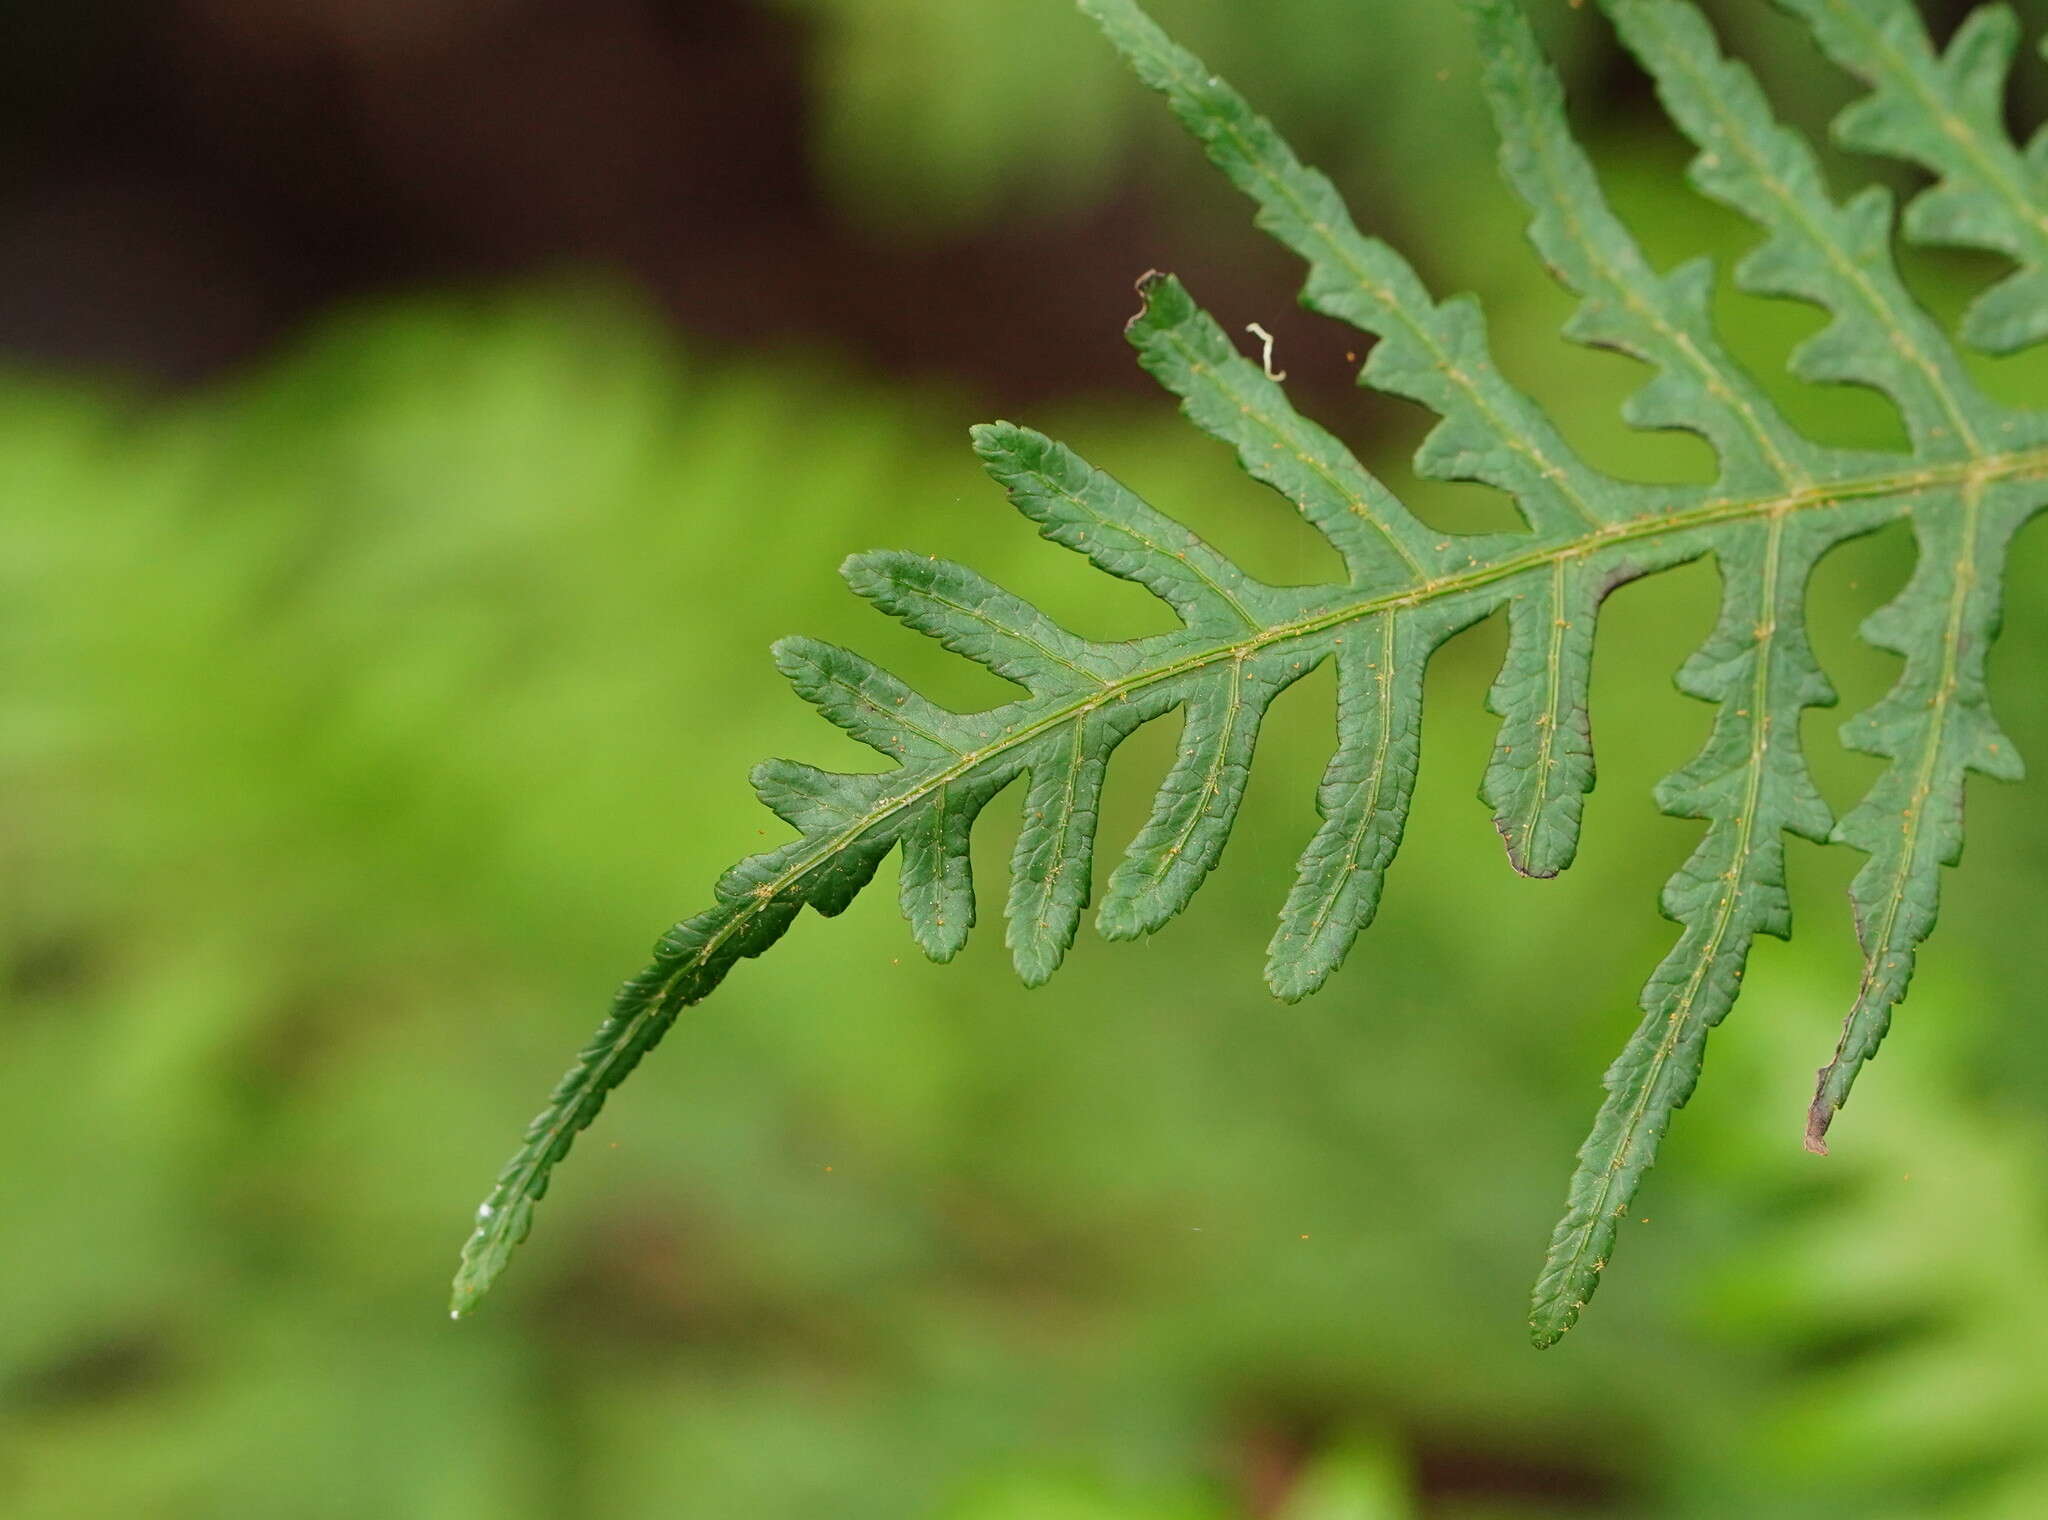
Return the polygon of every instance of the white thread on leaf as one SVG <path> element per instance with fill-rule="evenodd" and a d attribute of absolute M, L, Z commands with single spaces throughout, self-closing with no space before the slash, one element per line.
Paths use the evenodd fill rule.
<path fill-rule="evenodd" d="M 1286 379 L 1286 371 L 1276 371 L 1273 365 L 1273 358 L 1275 339 L 1260 323 L 1248 323 L 1245 330 L 1261 340 L 1263 347 L 1261 363 L 1263 371 L 1268 379 L 1278 382 Z"/>

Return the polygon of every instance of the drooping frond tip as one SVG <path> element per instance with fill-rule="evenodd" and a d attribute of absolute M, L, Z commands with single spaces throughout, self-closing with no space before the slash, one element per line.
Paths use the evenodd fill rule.
<path fill-rule="evenodd" d="M 1598 608 L 1619 584 L 1711 553 L 1722 573 L 1721 615 L 1677 683 L 1715 711 L 1700 755 L 1658 787 L 1658 806 L 1704 827 L 1662 895 L 1677 941 L 1643 989 L 1641 1025 L 1614 1064 L 1536 1292 L 1531 1331 L 1546 1346 L 1572 1326 L 1606 1270 L 1618 1223 L 1698 1078 L 1708 1033 L 1733 1007 L 1757 935 L 1790 933 L 1785 835 L 1853 846 L 1868 857 L 1850 892 L 1866 971 L 1807 1122 L 1814 1148 L 1885 1030 L 1934 919 L 1940 868 L 1958 858 L 1966 774 L 2017 777 L 2019 762 L 1991 716 L 1983 680 L 2007 542 L 2048 495 L 2048 417 L 1991 402 L 1896 273 L 1885 192 L 1835 199 L 1808 144 L 1774 119 L 1761 90 L 1686 0 L 1603 0 L 1603 8 L 1698 151 L 1692 182 L 1757 223 L 1762 241 L 1734 272 L 1744 290 L 1819 306 L 1828 321 L 1791 361 L 1799 378 L 1875 388 L 1898 408 L 1911 448 L 1901 455 L 1833 449 L 1801 435 L 1721 343 L 1712 319 L 1713 271 L 1703 259 L 1658 273 L 1612 209 L 1565 119 L 1562 91 L 1515 0 L 1463 0 L 1478 31 L 1507 180 L 1529 208 L 1531 241 L 1578 303 L 1565 336 L 1632 355 L 1647 371 L 1624 416 L 1635 427 L 1694 431 L 1715 450 L 1716 478 L 1700 486 L 1642 485 L 1596 469 L 1497 367 L 1477 303 L 1434 295 L 1400 254 L 1356 226 L 1328 179 L 1301 163 L 1270 123 L 1127 0 L 1079 3 L 1308 270 L 1304 303 L 1375 338 L 1360 380 L 1437 414 L 1416 461 L 1425 478 L 1488 484 L 1514 501 L 1525 532 L 1450 536 L 1429 530 L 1168 275 L 1147 275 L 1128 341 L 1189 419 L 1331 542 L 1343 577 L 1309 588 L 1264 584 L 1064 445 L 1007 422 L 974 430 L 983 467 L 1040 535 L 1149 590 L 1175 613 L 1173 632 L 1121 642 L 1086 639 L 964 565 L 886 550 L 847 561 L 847 583 L 879 609 L 1010 682 L 1020 694 L 984 712 L 954 713 L 854 652 L 806 638 L 778 643 L 775 662 L 800 695 L 890 763 L 882 773 L 841 775 L 783 759 L 756 768 L 755 790 L 796 836 L 726 873 L 709 909 L 669 931 L 551 1098 L 480 1212 L 455 1289 L 459 1312 L 495 1280 L 576 1135 L 679 1013 L 780 937 L 805 907 L 840 912 L 896 851 L 901 912 L 933 960 L 959 952 L 978 916 L 968 845 L 976 817 L 1015 782 L 1022 814 L 1005 907 L 1007 945 L 1028 984 L 1054 973 L 1094 898 L 1101 790 L 1115 747 L 1144 723 L 1177 715 L 1182 739 L 1145 821 L 1104 875 L 1096 927 L 1118 940 L 1156 932 L 1187 906 L 1229 839 L 1267 709 L 1279 692 L 1327 660 L 1336 668 L 1338 739 L 1315 798 L 1319 815 L 1268 948 L 1267 983 L 1289 999 L 1323 986 L 1376 911 L 1417 776 L 1424 668 L 1433 650 L 1473 622 L 1504 612 L 1508 647 L 1486 702 L 1502 722 L 1480 789 L 1516 870 L 1544 878 L 1573 862 L 1594 767 L 1588 692 Z M 1870 92 L 1837 123 L 1845 143 L 1917 163 L 1935 178 L 1904 219 L 1910 238 L 1997 249 L 2016 264 L 1963 323 L 1964 340 L 2003 353 L 2048 336 L 2048 148 L 2005 138 L 2000 94 L 2015 35 L 2002 11 L 1982 12 L 1937 51 L 1908 0 L 1784 0 Z M 1835 699 L 1804 630 L 1811 571 L 1835 544 L 1902 517 L 1914 525 L 1920 568 L 1863 635 L 1904 662 L 1892 693 L 1846 725 L 1845 742 L 1888 762 L 1867 796 L 1838 821 L 1811 781 L 1799 739 L 1802 712 Z"/>

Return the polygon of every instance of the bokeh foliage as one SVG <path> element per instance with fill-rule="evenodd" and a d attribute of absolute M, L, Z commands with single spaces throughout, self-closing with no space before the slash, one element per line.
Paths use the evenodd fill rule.
<path fill-rule="evenodd" d="M 1146 175 L 1199 217 L 1214 181 L 1187 166 L 1165 116 L 1128 88 L 1127 76 L 1087 23 L 1057 0 L 985 0 L 970 7 L 943 0 L 753 0 L 806 23 L 816 163 L 847 216 L 885 235 L 928 237 L 1021 212 L 1069 212 L 1105 192 L 1123 162 L 1142 161 Z M 1479 62 L 1469 29 L 1446 7 L 1333 0 L 1154 0 L 1147 13 L 1266 110 L 1282 114 L 1288 137 L 1307 160 L 1353 183 L 1371 183 L 1380 217 L 1398 222 L 1399 241 L 1432 258 L 1459 259 L 1463 215 L 1448 190 L 1490 173 L 1493 140 L 1475 81 Z M 1846 83 L 1817 70 L 1798 24 L 1751 0 L 1703 0 L 1728 42 L 1778 91 L 1786 119 L 1808 129 L 1821 125 L 1847 92 Z M 1561 5 L 1532 7 L 1546 50 L 1570 86 L 1592 95 L 1604 75 L 1618 72 L 1614 39 L 1592 9 Z M 2016 88 L 2036 100 L 2041 92 L 2023 79 Z"/>

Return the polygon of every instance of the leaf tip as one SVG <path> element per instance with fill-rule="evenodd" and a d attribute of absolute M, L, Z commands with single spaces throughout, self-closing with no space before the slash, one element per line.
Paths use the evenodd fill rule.
<path fill-rule="evenodd" d="M 1575 1327 L 1585 1306 L 1584 1297 L 1572 1299 L 1568 1285 L 1547 1297 L 1538 1298 L 1529 1320 L 1531 1344 L 1537 1350 L 1546 1350 L 1560 1342 Z"/>
<path fill-rule="evenodd" d="M 1269 962 L 1265 979 L 1269 991 L 1280 1002 L 1291 1005 L 1299 1002 L 1319 989 L 1327 979 L 1328 973 L 1305 972 L 1301 967 L 1289 964 L 1274 964 Z"/>
<path fill-rule="evenodd" d="M 912 922 L 912 936 L 920 951 L 934 964 L 946 964 L 952 961 L 965 946 L 967 935 L 966 926 L 939 928 L 930 924 Z"/>
<path fill-rule="evenodd" d="M 483 1239 L 484 1231 L 480 1229 L 464 1249 L 462 1260 L 452 1284 L 449 1306 L 451 1320 L 459 1321 L 473 1313 L 490 1290 L 503 1265 L 503 1254 Z"/>
<path fill-rule="evenodd" d="M 1554 859 L 1537 855 L 1530 838 L 1502 813 L 1497 812 L 1493 820 L 1496 831 L 1502 840 L 1510 866 L 1517 874 L 1530 879 L 1545 880 L 1556 879 L 1570 863 L 1570 858 Z"/>
<path fill-rule="evenodd" d="M 1822 1078 L 1823 1090 L 1817 1094 L 1809 1108 L 1803 1140 L 1805 1150 L 1819 1156 L 1826 1156 L 1831 1153 L 1825 1137 L 1837 1110 L 1827 1099 L 1825 1092 L 1825 1071 Z"/>
<path fill-rule="evenodd" d="M 1028 470 L 1053 446 L 1051 440 L 1031 429 L 1009 421 L 999 420 L 975 425 L 969 429 L 973 449 L 988 474 L 1014 497 L 1018 486 L 1017 473 Z"/>
<path fill-rule="evenodd" d="M 1546 1350 L 1557 1344 L 1565 1335 L 1569 1327 L 1565 1325 L 1554 1325 L 1541 1321 L 1531 1320 L 1531 1344 L 1535 1350 Z"/>
<path fill-rule="evenodd" d="M 1135 941 L 1156 932 L 1170 922 L 1178 910 L 1175 904 L 1162 900 L 1157 893 L 1146 889 L 1152 884 L 1143 872 L 1130 872 L 1122 865 L 1112 876 L 1096 917 L 1097 931 L 1107 940 L 1115 942 Z"/>

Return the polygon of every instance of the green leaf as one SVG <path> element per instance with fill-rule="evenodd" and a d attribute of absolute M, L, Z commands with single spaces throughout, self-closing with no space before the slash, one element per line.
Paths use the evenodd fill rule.
<path fill-rule="evenodd" d="M 1509 639 L 1503 666 L 1488 696 L 1488 708 L 1504 719 L 1481 789 L 1516 870 L 1533 877 L 1554 877 L 1571 863 L 1577 851 L 1584 796 L 1595 783 L 1589 703 L 1594 619 L 1606 586 L 1590 578 L 1584 566 L 1559 558 L 1546 576 L 1533 578 L 1509 605 Z"/>
<path fill-rule="evenodd" d="M 1187 697 L 1179 752 L 1158 793 L 1150 818 L 1111 876 L 1097 925 L 1111 939 L 1135 938 L 1161 927 L 1188 905 L 1200 883 L 1214 867 L 1228 837 L 1247 782 L 1260 720 L 1273 697 L 1301 674 L 1300 666 L 1283 655 L 1247 656 L 1232 663 L 1222 681 L 1200 684 Z"/>
<path fill-rule="evenodd" d="M 1943 500 L 1929 503 L 1913 517 L 1921 555 L 1914 576 L 1899 597 L 1864 624 L 1865 640 L 1905 657 L 1904 671 L 1888 696 L 1844 728 L 1844 743 L 1892 762 L 1860 805 L 1839 823 L 1834 836 L 1870 855 L 1849 889 L 1866 968 L 1835 1056 L 1821 1072 L 1807 1126 L 1807 1148 L 1826 1154 L 1825 1135 L 1858 1074 L 1889 1030 L 1891 1008 L 1904 998 L 1920 943 L 1932 931 L 1939 903 L 1939 870 L 1961 856 L 1964 781 L 1971 770 L 2014 782 L 2024 775 L 2018 753 L 1991 715 L 1984 665 L 1999 623 L 1999 584 L 1975 573 L 1980 562 L 2003 555 L 2007 540 L 2038 506 L 2037 493 L 1966 481 Z"/>
<path fill-rule="evenodd" d="M 1994 353 L 2011 353 L 2048 337 L 2048 136 L 2038 135 L 2024 153 L 2005 133 L 2004 92 L 2018 38 L 2018 24 L 2010 9 L 1989 4 L 1968 15 L 1943 54 L 1936 52 L 1910 0 L 1777 0 L 1808 24 L 1827 56 L 1869 84 L 1873 92 L 1841 115 L 1834 132 L 1846 147 L 1917 163 L 1937 181 L 1911 202 L 1905 222 L 1906 236 L 1924 244 L 1985 249 L 2009 256 L 2019 266 L 2011 275 L 1977 297 L 1960 330 L 1965 341 Z"/>
<path fill-rule="evenodd" d="M 1377 909 L 1385 874 L 1400 841 L 1418 768 L 1423 670 L 1430 649 L 1455 629 L 1424 629 L 1416 619 L 1385 613 L 1355 627 L 1337 649 L 1339 743 L 1320 784 L 1316 807 L 1324 822 L 1304 852 L 1268 952 L 1267 979 L 1275 995 L 1292 1000 L 1318 989 L 1333 973 Z"/>
<path fill-rule="evenodd" d="M 1350 455 L 1330 433 L 1294 412 L 1280 384 L 1238 352 L 1217 323 L 1198 307 L 1177 279 L 1153 272 L 1139 284 L 1146 305 L 1126 330 L 1143 366 L 1183 400 L 1182 411 L 1199 429 L 1232 446 L 1245 472 L 1281 493 L 1337 549 L 1353 585 L 1398 585 L 1448 568 L 1440 541 Z"/>
<path fill-rule="evenodd" d="M 902 912 L 927 955 L 950 959 L 974 926 L 971 828 L 997 793 L 1023 780 L 1006 934 L 1021 976 L 1042 983 L 1070 949 L 1093 893 L 1102 790 L 1116 747 L 1144 723 L 1178 714 L 1181 741 L 1145 823 L 1108 874 L 1097 923 L 1108 938 L 1136 938 L 1172 921 L 1220 861 L 1274 697 L 1326 660 L 1336 667 L 1337 741 L 1316 798 L 1319 816 L 1268 951 L 1267 984 L 1288 999 L 1328 982 L 1378 908 L 1417 777 L 1425 667 L 1436 648 L 1480 619 L 1504 614 L 1508 648 L 1486 701 L 1502 722 L 1480 789 L 1517 871 L 1551 877 L 1575 859 L 1594 768 L 1589 689 L 1599 607 L 1615 586 L 1711 554 L 1722 579 L 1720 616 L 1676 680 L 1714 713 L 1699 755 L 1657 787 L 1661 810 L 1704 826 L 1662 895 L 1677 940 L 1642 990 L 1640 1026 L 1614 1063 L 1536 1290 L 1531 1331 L 1546 1346 L 1572 1327 L 1608 1266 L 1621 1218 L 1700 1076 L 1708 1033 L 1734 1008 L 1757 936 L 1790 934 L 1786 835 L 1865 852 L 1851 895 L 1866 971 L 1807 1121 L 1814 1149 L 1885 1031 L 1936 915 L 1940 869 L 1958 859 L 1967 774 L 2018 777 L 2019 762 L 1991 716 L 1984 676 L 2009 541 L 2048 498 L 2048 416 L 1991 402 L 1895 270 L 1891 202 L 1880 188 L 1835 200 L 1807 143 L 1774 120 L 1756 82 L 1682 0 L 1602 0 L 1697 154 L 1694 184 L 1758 223 L 1763 241 L 1734 271 L 1745 290 L 1818 305 L 1827 324 L 1791 358 L 1798 378 L 1874 388 L 1897 407 L 1910 447 L 1902 454 L 1835 449 L 1801 435 L 1724 347 L 1712 320 L 1715 274 L 1703 259 L 1659 273 L 1611 209 L 1568 127 L 1561 90 L 1515 0 L 1469 0 L 1508 182 L 1529 207 L 1531 242 L 1578 302 L 1565 336 L 1633 356 L 1647 373 L 1623 414 L 1634 427 L 1695 432 L 1716 454 L 1714 478 L 1691 486 L 1622 481 L 1591 467 L 1495 365 L 1476 303 L 1433 296 L 1406 260 L 1356 227 L 1327 179 L 1300 163 L 1275 129 L 1127 0 L 1079 2 L 1309 272 L 1303 302 L 1376 338 L 1361 383 L 1420 402 L 1439 416 L 1416 460 L 1424 476 L 1489 484 L 1514 500 L 1526 531 L 1448 536 L 1426 528 L 1168 275 L 1147 274 L 1127 338 L 1188 417 L 1331 542 L 1344 568 L 1328 585 L 1268 585 L 1058 442 L 1007 422 L 974 430 L 986 470 L 1040 534 L 1159 597 L 1179 626 L 1127 642 L 1086 639 L 961 565 L 891 551 L 849 560 L 848 583 L 883 610 L 1015 684 L 1022 694 L 980 713 L 950 712 L 853 653 L 806 639 L 778 644 L 777 663 L 806 700 L 889 762 L 879 774 L 840 775 L 784 759 L 756 768 L 755 789 L 797 837 L 728 871 L 711 908 L 670 931 L 552 1097 L 482 1209 L 456 1284 L 456 1310 L 469 1308 L 502 1270 L 575 1136 L 674 1019 L 811 908 L 838 913 L 900 847 Z M 1914 202 L 1913 236 L 2003 249 L 2021 266 L 1974 310 L 1966 337 L 2014 348 L 2048 330 L 2037 279 L 2047 251 L 2039 153 L 2004 138 L 1998 99 L 2012 31 L 1996 11 L 1971 20 L 1939 57 L 1904 0 L 1787 0 L 1834 57 L 1873 85 L 1840 125 L 1846 141 L 1924 164 L 1940 182 Z M 1844 741 L 1887 762 L 1867 796 L 1837 823 L 1809 776 L 1801 716 L 1835 698 L 1805 631 L 1805 590 L 1820 559 L 1845 540 L 1903 518 L 1914 527 L 1919 569 L 1863 636 L 1904 661 L 1891 694 L 1847 725 Z"/>

